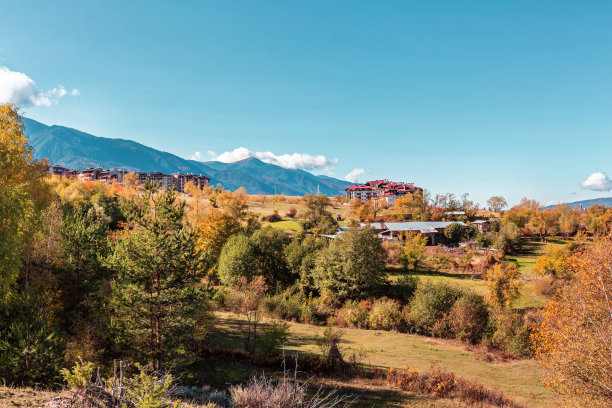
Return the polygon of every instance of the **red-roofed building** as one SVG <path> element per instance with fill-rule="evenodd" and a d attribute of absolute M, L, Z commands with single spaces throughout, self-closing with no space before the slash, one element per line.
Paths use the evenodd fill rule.
<path fill-rule="evenodd" d="M 392 207 L 396 198 L 409 194 L 418 193 L 422 192 L 422 189 L 417 187 L 410 183 L 394 182 L 387 180 L 376 180 L 372 181 L 369 181 L 364 184 L 358 184 L 349 186 L 345 190 L 349 199 L 358 199 L 365 202 L 371 199 L 379 206 L 384 204 Z"/>

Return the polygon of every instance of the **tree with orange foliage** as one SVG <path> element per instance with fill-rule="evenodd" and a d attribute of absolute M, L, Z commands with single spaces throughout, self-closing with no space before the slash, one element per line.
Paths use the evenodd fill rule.
<path fill-rule="evenodd" d="M 609 406 L 612 399 L 612 240 L 603 239 L 595 242 L 589 249 L 573 258 L 574 278 L 562 291 L 558 299 L 548 304 L 543 311 L 544 321 L 532 337 L 535 344 L 536 355 L 545 371 L 544 384 L 563 395 L 586 403 L 590 406 Z"/>

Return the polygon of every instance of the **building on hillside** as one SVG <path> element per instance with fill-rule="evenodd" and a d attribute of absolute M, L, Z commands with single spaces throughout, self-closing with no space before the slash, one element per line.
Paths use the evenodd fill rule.
<path fill-rule="evenodd" d="M 476 220 L 471 223 L 479 232 L 481 232 L 485 233 L 490 231 L 491 230 L 491 226 L 492 224 L 497 222 L 499 220 L 496 218 L 491 218 L 493 219 L 481 220 Z"/>
<path fill-rule="evenodd" d="M 70 176 L 70 170 L 66 168 L 59 166 L 50 164 L 48 165 L 47 166 L 47 172 L 50 174 L 68 177 Z"/>
<path fill-rule="evenodd" d="M 351 200 L 357 199 L 363 202 L 365 202 L 373 198 L 373 193 L 371 187 L 367 185 L 353 185 L 346 188 L 347 197 Z"/>
<path fill-rule="evenodd" d="M 125 176 L 128 172 L 124 170 L 113 169 L 111 170 L 104 170 L 98 174 L 98 179 L 106 183 L 110 183 L 114 182 L 119 184 L 123 186 L 125 181 Z"/>
<path fill-rule="evenodd" d="M 83 182 L 89 181 L 93 181 L 97 180 L 100 173 L 104 171 L 103 169 L 98 167 L 99 168 L 89 168 L 78 172 L 77 175 L 78 180 L 82 181 Z"/>
<path fill-rule="evenodd" d="M 63 167 L 50 164 L 47 164 L 47 173 L 68 177 L 75 178 L 81 181 L 94 181 L 99 180 L 106 183 L 117 183 L 125 187 L 125 176 L 129 173 L 125 170 L 119 169 L 106 170 L 101 168 L 90 168 L 83 170 L 69 170 Z M 187 182 L 191 181 L 201 189 L 209 184 L 210 180 L 207 176 L 200 175 L 176 173 L 171 175 L 160 172 L 137 172 L 138 180 L 141 185 L 147 182 L 159 182 L 162 189 L 174 189 L 180 192 L 184 192 L 184 188 Z"/>
<path fill-rule="evenodd" d="M 346 188 L 347 197 L 351 200 L 358 199 L 363 202 L 373 200 L 376 206 L 383 206 L 392 207 L 396 199 L 409 194 L 422 193 L 422 189 L 413 185 L 412 183 L 392 182 L 388 180 L 375 180 L 360 184 L 352 185 Z"/>
<path fill-rule="evenodd" d="M 201 175 L 188 174 L 174 173 L 175 182 L 175 186 L 177 191 L 184 192 L 185 185 L 189 182 L 191 182 L 195 185 L 201 189 L 205 187 L 209 186 L 209 178 Z"/>
<path fill-rule="evenodd" d="M 431 245 L 436 245 L 439 241 L 445 230 L 450 225 L 456 223 L 464 227 L 468 227 L 465 223 L 461 222 L 435 221 L 429 221 L 425 222 L 390 222 L 384 223 L 387 229 L 380 234 L 383 239 L 396 240 L 404 240 L 409 233 L 417 232 L 429 238 Z"/>

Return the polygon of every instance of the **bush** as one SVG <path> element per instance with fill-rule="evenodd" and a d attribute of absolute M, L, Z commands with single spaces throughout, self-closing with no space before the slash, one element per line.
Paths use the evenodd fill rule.
<path fill-rule="evenodd" d="M 416 276 L 402 276 L 393 283 L 388 289 L 389 297 L 393 298 L 405 303 L 409 302 L 413 297 L 417 289 L 419 282 L 419 278 Z"/>
<path fill-rule="evenodd" d="M 491 341 L 493 346 L 498 349 L 504 350 L 517 356 L 528 356 L 532 354 L 531 331 L 525 323 L 521 314 L 510 309 L 505 311 L 498 311 L 495 316 L 494 326 L 495 330 L 492 336 Z"/>
<path fill-rule="evenodd" d="M 260 378 L 254 378 L 246 385 L 241 385 L 233 386 L 229 389 L 233 402 L 233 407 L 238 408 L 270 407 L 281 408 L 327 408 L 336 407 L 340 408 L 346 406 L 343 402 L 345 398 L 341 396 L 336 396 L 332 390 L 329 394 L 321 392 L 321 391 L 314 393 L 312 397 L 308 397 L 307 385 L 289 381 L 285 378 L 278 382 L 268 378 L 262 377 Z"/>
<path fill-rule="evenodd" d="M 453 333 L 456 338 L 463 341 L 468 341 L 475 345 L 481 340 L 489 322 L 489 315 L 487 307 L 483 297 L 475 293 L 470 292 L 465 294 L 455 302 L 450 312 L 450 321 Z"/>
<path fill-rule="evenodd" d="M 66 382 L 70 388 L 77 389 L 85 389 L 93 374 L 95 368 L 93 363 L 89 362 L 83 362 L 80 358 L 79 361 L 75 364 L 71 370 L 64 368 L 60 371 L 63 378 Z"/>
<path fill-rule="evenodd" d="M 387 264 L 394 265 L 399 264 L 400 255 L 402 251 L 402 247 L 401 243 L 397 242 L 389 241 L 383 241 L 382 245 L 386 253 L 386 260 Z"/>
<path fill-rule="evenodd" d="M 303 297 L 299 294 L 289 294 L 286 292 L 283 293 L 266 297 L 262 302 L 262 309 L 265 314 L 279 319 L 295 321 L 300 321 L 302 310 Z"/>
<path fill-rule="evenodd" d="M 551 276 L 547 276 L 542 278 L 535 281 L 534 287 L 536 292 L 541 295 L 549 297 L 554 296 L 557 292 L 560 286 L 559 281 Z"/>
<path fill-rule="evenodd" d="M 403 319 L 399 302 L 384 298 L 376 301 L 375 302 L 372 309 L 369 314 L 368 319 L 368 324 L 371 329 L 382 330 L 400 330 L 403 325 Z"/>
<path fill-rule="evenodd" d="M 296 217 L 297 213 L 297 209 L 296 208 L 292 206 L 287 210 L 286 215 L 287 218 L 292 218 L 292 219 Z"/>
<path fill-rule="evenodd" d="M 369 313 L 372 307 L 371 301 L 363 301 L 359 302 L 354 300 L 348 300 L 341 309 L 338 310 L 336 316 L 338 325 L 342 327 L 361 328 L 367 328 Z"/>
<path fill-rule="evenodd" d="M 272 223 L 275 222 L 282 221 L 282 217 L 279 215 L 277 210 L 276 209 L 273 213 L 267 216 L 264 216 L 260 219 L 262 219 L 262 221 L 267 221 Z"/>
<path fill-rule="evenodd" d="M 457 300 L 463 295 L 463 291 L 445 283 L 434 283 L 427 282 L 419 284 L 411 303 L 411 307 L 409 315 L 409 323 L 413 330 L 418 333 L 427 335 L 431 335 L 435 324 L 448 314 Z"/>
<path fill-rule="evenodd" d="M 272 322 L 263 328 L 263 329 L 256 341 L 256 349 L 259 356 L 265 358 L 272 357 L 279 354 L 281 346 L 287 341 L 290 327 L 288 323 L 284 322 Z"/>

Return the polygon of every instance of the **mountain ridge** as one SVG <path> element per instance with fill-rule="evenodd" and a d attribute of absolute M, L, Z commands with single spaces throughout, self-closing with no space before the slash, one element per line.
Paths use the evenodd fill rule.
<path fill-rule="evenodd" d="M 568 203 L 562 203 L 546 206 L 543 208 L 549 209 L 553 209 L 559 205 L 567 205 L 571 207 L 580 207 L 586 209 L 594 205 L 601 204 L 605 205 L 607 207 L 612 207 L 612 197 L 603 197 L 599 198 L 582 200 L 577 201 Z"/>
<path fill-rule="evenodd" d="M 95 136 L 72 128 L 56 125 L 47 125 L 29 118 L 24 118 L 25 134 L 29 139 L 36 159 L 47 159 L 54 164 L 73 169 L 82 170 L 90 167 L 115 168 L 130 171 L 160 171 L 166 173 L 191 173 L 205 175 L 211 179 L 211 185 L 221 184 L 226 189 L 234 190 L 243 186 L 249 194 L 272 194 L 301 195 L 318 192 L 329 195 L 343 194 L 346 187 L 352 183 L 326 176 L 318 176 L 301 169 L 287 169 L 250 157 L 230 164 L 216 161 L 204 162 L 182 158 L 171 153 L 158 150 L 128 139 L 119 139 Z"/>

